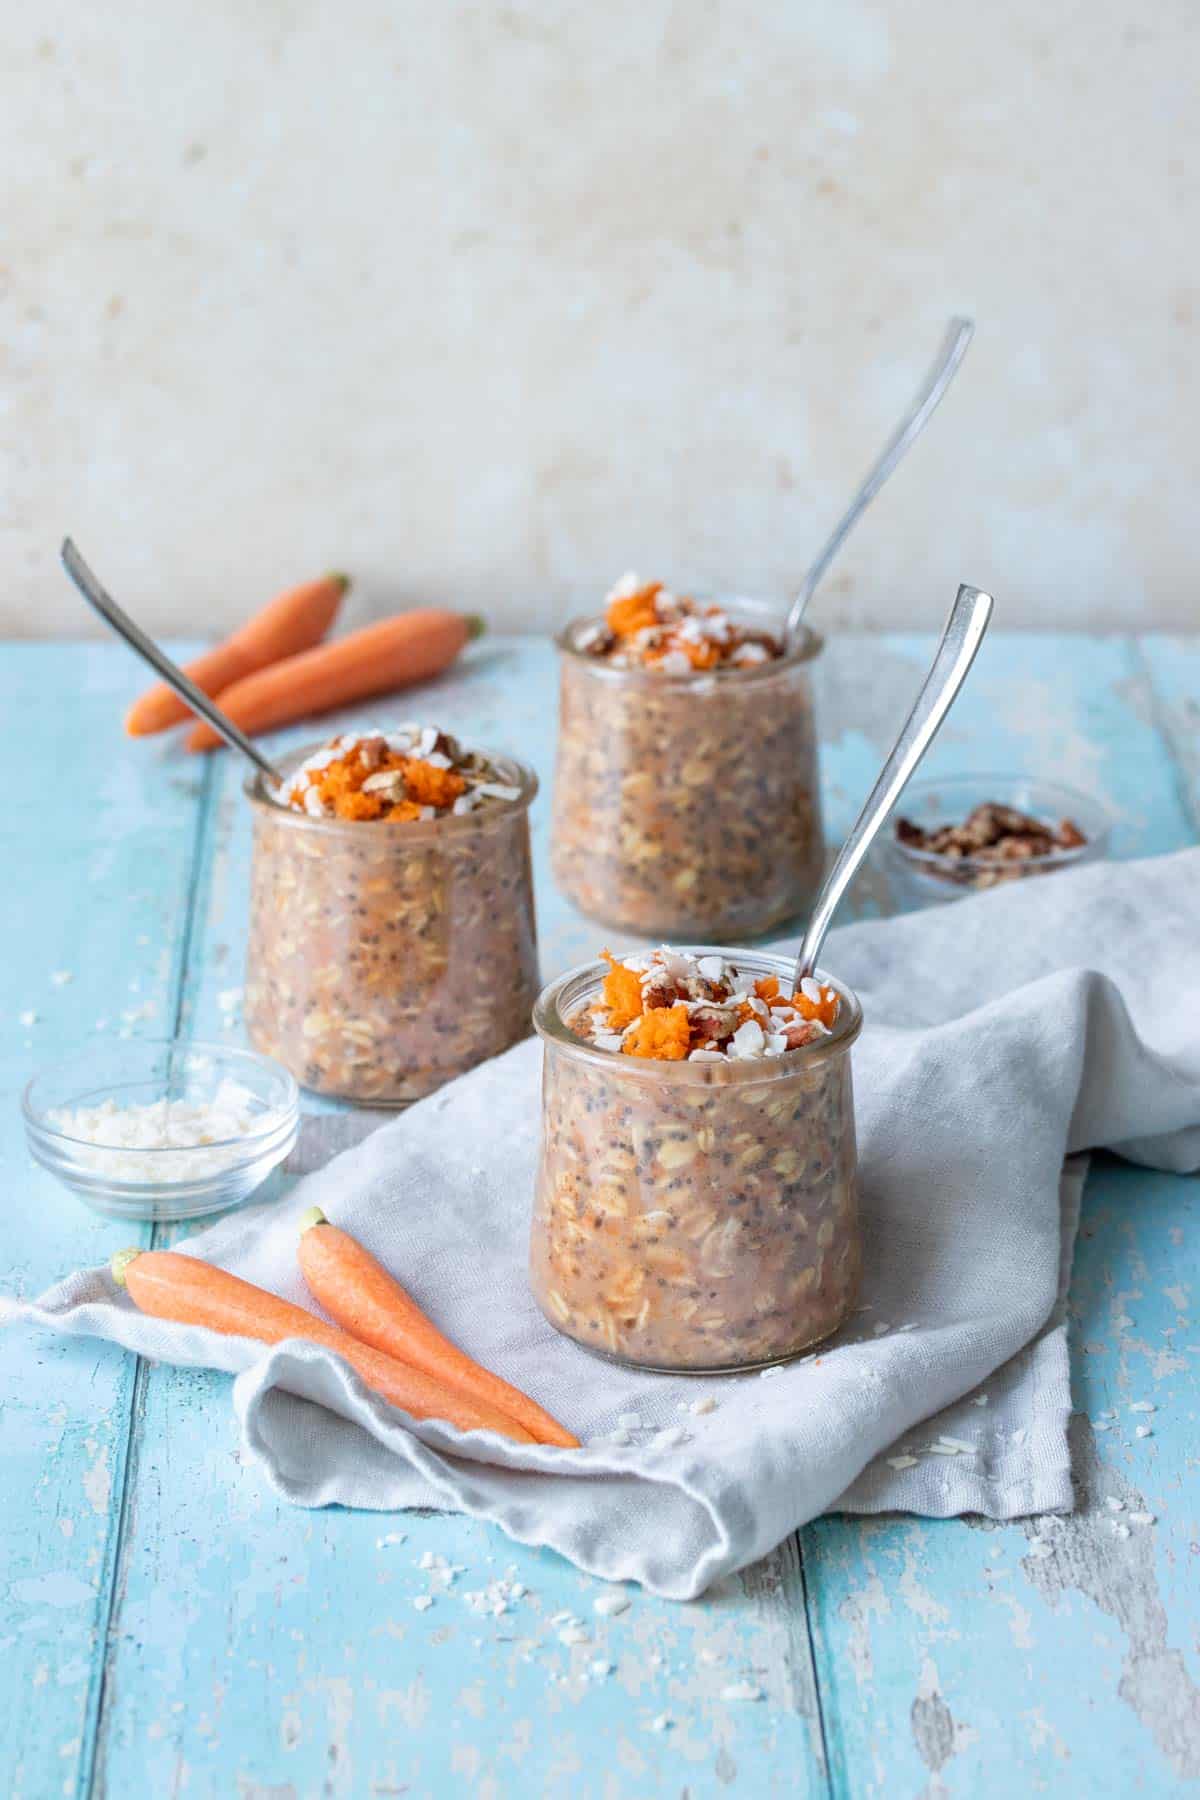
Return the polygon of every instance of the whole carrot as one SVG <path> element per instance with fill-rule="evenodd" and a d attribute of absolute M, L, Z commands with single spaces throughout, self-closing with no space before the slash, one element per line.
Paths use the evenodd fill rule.
<path fill-rule="evenodd" d="M 374 1391 L 415 1418 L 444 1420 L 464 1431 L 490 1429 L 520 1444 L 532 1441 L 529 1433 L 498 1409 L 471 1400 L 412 1367 L 394 1360 L 273 1294 L 198 1259 L 173 1252 L 130 1250 L 115 1253 L 110 1264 L 115 1281 L 125 1286 L 139 1310 L 156 1317 L 206 1327 L 225 1335 L 245 1336 L 271 1345 L 295 1337 L 320 1344 L 342 1357 Z"/>
<path fill-rule="evenodd" d="M 437 609 L 417 609 L 385 619 L 349 635 L 262 668 L 222 689 L 217 696 L 221 709 L 251 735 L 427 679 L 447 668 L 470 640 L 485 629 L 480 618 Z M 185 739 L 188 750 L 216 749 L 223 740 L 202 722 Z"/>
<path fill-rule="evenodd" d="M 317 645 L 330 629 L 350 584 L 347 575 L 329 574 L 288 590 L 276 597 L 219 645 L 185 666 L 186 672 L 205 694 L 212 696 L 255 671 Z M 126 732 L 134 737 L 164 730 L 192 716 L 185 702 L 167 685 L 159 684 L 141 695 L 129 708 L 125 721 Z"/>
<path fill-rule="evenodd" d="M 392 1276 L 353 1236 L 330 1224 L 319 1208 L 312 1208 L 300 1220 L 299 1265 L 317 1301 L 355 1338 L 434 1377 L 470 1399 L 499 1408 L 525 1428 L 539 1442 L 566 1448 L 578 1447 L 579 1441 L 531 1398 L 474 1361 L 443 1334 Z"/>

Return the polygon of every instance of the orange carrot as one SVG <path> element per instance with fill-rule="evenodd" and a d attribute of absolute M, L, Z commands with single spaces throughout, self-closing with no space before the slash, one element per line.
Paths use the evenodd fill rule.
<path fill-rule="evenodd" d="M 349 585 L 349 578 L 340 574 L 329 574 L 282 593 L 266 605 L 221 644 L 185 666 L 185 672 L 210 697 L 263 667 L 319 644 L 331 627 Z M 166 729 L 192 716 L 185 702 L 169 687 L 161 683 L 141 695 L 129 708 L 124 723 L 130 736 L 146 735 Z"/>
<path fill-rule="evenodd" d="M 315 1206 L 300 1221 L 299 1263 L 306 1282 L 321 1306 L 357 1339 L 436 1378 L 469 1399 L 500 1409 L 529 1431 L 536 1441 L 565 1448 L 578 1447 L 579 1441 L 527 1395 L 480 1365 L 444 1336 L 391 1275 L 354 1237 L 331 1224 Z"/>
<path fill-rule="evenodd" d="M 233 682 L 216 696 L 222 709 L 246 732 L 257 733 L 432 677 L 451 664 L 469 640 L 483 632 L 483 620 L 443 610 L 418 609 L 390 617 L 347 636 L 290 657 Z M 202 722 L 185 739 L 188 750 L 206 750 L 220 746 L 221 738 Z"/>
<path fill-rule="evenodd" d="M 156 1317 L 207 1327 L 222 1334 L 249 1337 L 270 1345 L 294 1337 L 322 1345 L 340 1355 L 375 1392 L 414 1417 L 444 1420 L 462 1430 L 490 1429 L 518 1443 L 532 1442 L 530 1434 L 499 1409 L 469 1399 L 409 1365 L 402 1364 L 267 1291 L 193 1257 L 167 1251 L 142 1252 L 135 1249 L 115 1253 L 111 1265 L 115 1280 L 126 1287 L 139 1310 Z"/>

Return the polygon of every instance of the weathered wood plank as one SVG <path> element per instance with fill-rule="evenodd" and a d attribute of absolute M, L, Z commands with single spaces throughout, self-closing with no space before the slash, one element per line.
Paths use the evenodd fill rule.
<path fill-rule="evenodd" d="M 170 1031 L 178 978 L 202 771 L 181 768 L 150 746 L 135 760 L 119 742 L 119 713 L 140 684 L 132 658 L 118 646 L 59 647 L 24 645 L 4 649 L 4 762 L 10 773 L 0 843 L 9 878 L 0 893 L 0 929 L 10 952 L 0 959 L 0 1129 L 7 1201 L 0 1214 L 0 1262 L 5 1290 L 33 1294 L 80 1264 L 94 1263 L 139 1235 L 130 1225 L 101 1221 L 34 1165 L 26 1153 L 18 1108 L 20 1090 L 32 1069 L 96 1036 Z M 99 1695 L 100 1654 L 108 1620 L 135 1364 L 115 1347 L 50 1340 L 21 1328 L 4 1332 L 0 1522 L 0 1794 L 38 1799 L 86 1785 Z M 72 978 L 56 986 L 55 970 Z"/>
<path fill-rule="evenodd" d="M 1050 1554 L 1031 1549 L 1036 1527 L 901 1519 L 820 1521 L 802 1533 L 832 1774 L 837 1793 L 856 1796 L 936 1791 L 967 1796 L 1052 1788 L 1063 1795 L 1168 1791 L 1200 1771 L 1200 1705 L 1195 1654 L 1200 1608 L 1190 1572 L 1198 1529 L 1188 1484 L 1200 1401 L 1200 1333 L 1185 1322 L 1197 1278 L 1194 1226 L 1196 1184 L 1105 1162 L 1089 1179 L 1071 1299 L 1079 1512 L 1044 1527 Z M 1122 855 L 1169 851 L 1193 839 L 1180 767 L 1158 732 L 1158 718 L 1171 716 L 1177 745 L 1195 717 L 1186 679 L 1200 677 L 1200 657 L 1168 656 L 1168 701 L 1156 695 L 1163 660 L 1121 640 L 993 639 L 930 761 L 933 767 L 1050 769 L 1107 800 L 1117 818 L 1113 850 Z M 1159 1522 L 1116 1535 L 1124 1517 L 1146 1511 Z M 1161 1408 L 1155 1415 L 1130 1415 L 1127 1404 L 1140 1396 Z M 1088 1417 L 1112 1406 L 1119 1416 L 1093 1432 Z M 1037 681 L 1022 677 L 1036 655 Z"/>

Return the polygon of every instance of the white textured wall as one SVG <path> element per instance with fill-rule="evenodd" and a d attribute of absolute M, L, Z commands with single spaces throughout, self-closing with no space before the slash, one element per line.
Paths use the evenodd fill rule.
<path fill-rule="evenodd" d="M 631 565 L 681 584 L 773 590 L 794 580 L 908 398 L 954 309 L 977 316 L 979 336 L 942 413 L 855 537 L 818 605 L 824 624 L 928 624 L 940 617 L 960 576 L 994 589 L 1009 624 L 1197 624 L 1194 484 L 1200 326 L 1196 118 L 1200 14 L 1193 0 L 1016 0 L 986 8 L 951 0 L 620 0 L 464 6 L 449 0 L 111 0 L 8 3 L 0 83 L 3 231 L 2 629 L 77 634 L 88 621 L 56 565 L 57 540 L 69 529 L 120 597 L 155 629 L 210 629 L 233 620 L 285 582 L 334 564 L 357 575 L 356 617 L 420 599 L 461 604 L 511 626 L 554 623 Z"/>

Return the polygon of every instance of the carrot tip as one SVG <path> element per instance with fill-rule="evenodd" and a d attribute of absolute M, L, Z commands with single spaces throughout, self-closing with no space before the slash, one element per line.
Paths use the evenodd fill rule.
<path fill-rule="evenodd" d="M 330 582 L 339 584 L 343 594 L 349 591 L 352 584 L 351 579 L 347 574 L 339 571 L 330 571 L 325 578 Z"/>
<path fill-rule="evenodd" d="M 131 1262 L 141 1255 L 141 1248 L 136 1246 L 125 1248 L 113 1253 L 110 1259 L 110 1269 L 113 1279 L 119 1287 L 126 1287 L 126 1271 Z"/>
<path fill-rule="evenodd" d="M 313 1227 L 328 1222 L 327 1217 L 320 1207 L 314 1206 L 305 1211 L 301 1216 L 298 1222 L 299 1234 L 302 1236 Z"/>
<path fill-rule="evenodd" d="M 473 614 L 466 617 L 468 640 L 472 641 L 483 635 L 487 629 L 485 620 L 481 615 Z"/>

